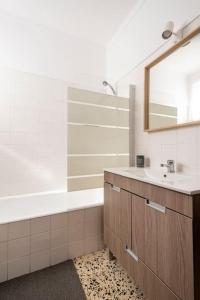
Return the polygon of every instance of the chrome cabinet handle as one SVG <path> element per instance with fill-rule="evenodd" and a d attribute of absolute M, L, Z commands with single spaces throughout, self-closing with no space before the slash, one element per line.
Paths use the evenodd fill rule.
<path fill-rule="evenodd" d="M 120 188 L 116 186 L 112 185 L 112 190 L 117 191 L 115 192 L 120 192 Z"/>
<path fill-rule="evenodd" d="M 146 200 L 146 205 L 160 212 L 165 214 L 166 211 L 166 207 L 163 206 L 155 202 L 151 201 L 147 199 Z"/>
<path fill-rule="evenodd" d="M 137 262 L 138 262 L 138 257 L 133 251 L 128 248 L 128 247 L 127 245 L 125 249 L 128 254 Z"/>

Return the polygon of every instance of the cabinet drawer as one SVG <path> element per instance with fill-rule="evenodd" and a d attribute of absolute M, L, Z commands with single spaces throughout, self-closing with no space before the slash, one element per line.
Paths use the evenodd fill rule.
<path fill-rule="evenodd" d="M 137 286 L 142 290 L 143 290 L 146 297 L 145 299 L 154 300 L 180 300 L 180 298 L 175 295 L 153 272 L 139 259 L 137 260 L 132 257 L 126 250 L 126 246 L 122 243 L 120 245 L 120 255 L 118 259 L 120 263 L 126 270 L 131 278 L 135 281 Z"/>
<path fill-rule="evenodd" d="M 192 205 L 193 201 L 191 196 L 174 191 L 143 182 L 131 178 L 125 177 L 108 172 L 104 172 L 104 181 L 110 183 L 139 196 L 156 202 L 159 204 L 169 208 L 182 214 L 188 216 L 192 218 L 193 216 Z"/>
<path fill-rule="evenodd" d="M 175 295 L 155 274 L 144 264 L 139 259 L 137 270 L 137 279 L 136 279 L 139 286 L 144 292 L 146 296 L 146 299 L 153 300 L 180 300 L 180 298 Z"/>

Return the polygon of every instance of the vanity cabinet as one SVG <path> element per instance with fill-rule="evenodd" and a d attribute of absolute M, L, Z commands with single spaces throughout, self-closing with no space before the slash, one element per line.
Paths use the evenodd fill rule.
<path fill-rule="evenodd" d="M 188 300 L 195 300 L 200 299 L 199 292 L 199 265 L 200 247 L 199 243 L 200 235 L 200 217 L 198 216 L 199 196 L 191 196 L 179 193 L 135 180 L 111 173 L 105 171 L 105 191 L 104 204 L 105 215 L 104 226 L 105 244 L 129 274 L 144 291 L 148 300 L 173 300 L 177 299 Z M 195 205 L 197 210 L 194 212 Z"/>
<path fill-rule="evenodd" d="M 104 188 L 104 198 L 108 200 L 106 200 L 104 206 L 104 238 L 105 242 L 108 246 L 112 253 L 117 257 L 121 257 L 121 242 L 125 246 L 131 246 L 131 193 L 121 189 L 111 184 L 105 183 Z"/>

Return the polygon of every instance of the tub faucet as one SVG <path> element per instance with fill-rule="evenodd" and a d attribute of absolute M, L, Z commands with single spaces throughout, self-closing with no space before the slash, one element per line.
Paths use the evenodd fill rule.
<path fill-rule="evenodd" d="M 163 163 L 159 165 L 162 167 L 167 167 L 168 174 L 169 173 L 175 173 L 175 165 L 174 160 L 167 160 L 167 164 L 163 164 Z"/>

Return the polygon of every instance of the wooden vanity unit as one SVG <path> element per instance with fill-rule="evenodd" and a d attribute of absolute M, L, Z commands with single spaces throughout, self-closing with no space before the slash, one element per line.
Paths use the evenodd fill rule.
<path fill-rule="evenodd" d="M 104 177 L 104 240 L 106 245 L 112 253 L 144 292 L 147 299 L 152 300 L 200 300 L 200 194 L 191 195 L 182 193 L 109 172 L 105 170 Z"/>

